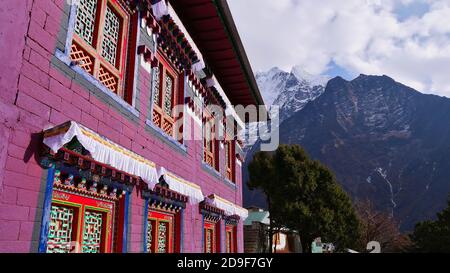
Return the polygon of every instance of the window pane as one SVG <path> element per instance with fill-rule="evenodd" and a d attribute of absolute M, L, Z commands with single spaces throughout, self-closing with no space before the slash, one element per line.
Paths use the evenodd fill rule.
<path fill-rule="evenodd" d="M 229 160 L 229 148 L 230 146 L 228 142 L 225 145 L 225 157 L 226 155 L 225 159 L 226 165 L 228 167 L 230 167 Z"/>
<path fill-rule="evenodd" d="M 146 248 L 148 253 L 152 253 L 153 234 L 154 226 L 155 222 L 152 220 L 148 220 L 147 237 L 147 244 Z"/>
<path fill-rule="evenodd" d="M 106 9 L 105 21 L 103 33 L 102 52 L 102 56 L 110 63 L 114 66 L 116 65 L 116 61 L 118 45 L 119 41 L 120 25 L 120 20 L 118 16 L 113 12 L 109 6 Z"/>
<path fill-rule="evenodd" d="M 212 230 L 208 229 L 206 229 L 205 240 L 205 252 L 208 253 L 212 253 L 213 238 L 213 234 Z"/>
<path fill-rule="evenodd" d="M 77 11 L 75 27 L 74 32 L 79 36 L 86 42 L 91 45 L 93 45 L 94 34 L 95 28 L 96 13 L 97 7 L 97 0 L 80 0 Z"/>
<path fill-rule="evenodd" d="M 47 247 L 47 253 L 70 253 L 70 244 L 72 240 L 72 234 L 73 222 L 74 210 L 69 208 L 64 207 L 55 205 L 52 205 L 50 213 L 50 218 L 48 238 Z"/>
<path fill-rule="evenodd" d="M 227 232 L 226 240 L 227 244 L 226 247 L 227 247 L 226 251 L 227 253 L 231 253 L 232 236 L 231 232 Z"/>
<path fill-rule="evenodd" d="M 154 68 L 153 83 L 153 102 L 157 105 L 159 106 L 160 104 L 160 69 L 158 66 Z"/>
<path fill-rule="evenodd" d="M 84 228 L 82 242 L 82 253 L 100 253 L 101 249 L 102 233 L 102 215 L 103 214 L 89 211 L 86 211 L 84 217 Z"/>
<path fill-rule="evenodd" d="M 158 232 L 158 253 L 166 253 L 167 249 L 167 232 L 168 232 L 167 228 L 167 224 L 168 223 L 162 222 L 159 223 Z"/>
<path fill-rule="evenodd" d="M 164 110 L 167 115 L 171 116 L 172 114 L 172 100 L 173 84 L 173 80 L 170 76 L 166 75 L 165 80 L 165 84 L 164 103 Z"/>

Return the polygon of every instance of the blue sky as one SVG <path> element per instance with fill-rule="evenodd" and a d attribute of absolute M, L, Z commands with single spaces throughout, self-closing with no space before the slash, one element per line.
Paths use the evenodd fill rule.
<path fill-rule="evenodd" d="M 276 66 L 288 72 L 296 64 L 312 74 L 333 76 L 340 76 L 350 80 L 360 74 L 381 75 L 385 74 L 424 93 L 432 93 L 450 97 L 450 5 L 450 0 L 284 0 L 228 0 L 234 18 L 254 71 L 264 71 Z"/>
<path fill-rule="evenodd" d="M 411 1 L 410 3 L 402 4 L 401 2 L 396 5 L 393 11 L 396 16 L 400 21 L 404 21 L 410 18 L 415 16 L 417 17 L 421 17 L 430 11 L 430 4 L 425 1 Z"/>

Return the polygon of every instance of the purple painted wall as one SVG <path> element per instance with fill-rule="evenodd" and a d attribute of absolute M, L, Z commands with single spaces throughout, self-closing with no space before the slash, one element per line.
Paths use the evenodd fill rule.
<path fill-rule="evenodd" d="M 0 252 L 37 252 L 41 222 L 46 173 L 37 163 L 36 153 L 42 142 L 38 135 L 44 129 L 72 120 L 82 124 L 117 143 L 137 153 L 185 179 L 201 186 L 204 196 L 214 193 L 239 205 L 242 204 L 241 170 L 238 164 L 236 173 L 236 188 L 231 187 L 202 169 L 202 141 L 187 141 L 187 154 L 181 153 L 163 142 L 145 129 L 150 100 L 150 74 L 139 64 L 137 68 L 140 90 L 138 107 L 140 114 L 137 122 L 132 121 L 117 110 L 117 108 L 95 96 L 80 83 L 75 76 L 64 73 L 53 64 L 62 22 L 68 15 L 64 0 L 18 0 L 0 2 L 0 47 L 4 51 L 0 55 Z M 142 252 L 144 235 L 144 201 L 134 190 L 132 194 L 130 209 L 128 251 L 133 252 Z M 184 252 L 202 252 L 202 219 L 197 206 L 188 205 L 184 217 Z M 238 227 L 238 251 L 243 253 L 242 220 Z M 223 175 L 224 153 L 221 149 L 221 172 Z M 190 119 L 189 126 L 199 126 Z"/>

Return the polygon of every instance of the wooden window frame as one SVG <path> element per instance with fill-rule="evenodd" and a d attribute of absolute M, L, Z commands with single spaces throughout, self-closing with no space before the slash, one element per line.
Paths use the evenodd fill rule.
<path fill-rule="evenodd" d="M 132 103 L 132 93 L 124 88 L 132 90 L 132 84 L 127 78 L 127 61 L 130 55 L 129 67 L 133 68 L 134 60 L 133 55 L 130 51 L 135 47 L 137 28 L 134 23 L 137 23 L 137 14 L 132 15 L 121 6 L 126 4 L 121 0 L 97 0 L 96 18 L 94 28 L 94 36 L 92 46 L 74 32 L 71 43 L 70 57 L 78 65 L 100 82 L 112 92 L 122 98 L 130 104 Z M 116 56 L 116 65 L 114 66 L 102 56 L 102 43 L 104 38 L 103 31 L 105 23 L 106 14 L 107 6 L 119 17 L 120 23 L 120 29 L 118 37 L 118 42 Z M 89 68 L 78 61 L 89 58 L 92 63 Z M 115 84 L 109 83 L 105 78 L 109 76 L 117 81 Z M 85 55 L 84 59 L 79 59 L 74 55 L 81 52 Z"/>
<path fill-rule="evenodd" d="M 220 233 L 219 222 L 213 222 L 208 220 L 204 220 L 203 232 L 204 236 L 203 248 L 203 252 L 208 254 L 215 253 L 220 253 Z M 207 231 L 209 231 L 212 233 L 211 252 L 209 253 L 207 251 L 207 240 L 206 235 L 207 237 Z"/>
<path fill-rule="evenodd" d="M 226 224 L 225 227 L 225 252 L 228 253 L 237 253 L 237 226 L 233 225 Z"/>
<path fill-rule="evenodd" d="M 181 99 L 183 95 L 183 78 L 181 72 L 177 70 L 163 54 L 163 52 L 159 51 L 156 57 L 158 59 L 159 75 L 159 87 L 156 91 L 152 83 L 152 94 L 151 98 L 152 110 L 152 120 L 154 125 L 162 130 L 168 136 L 176 139 L 183 132 L 175 132 L 175 124 L 182 116 L 176 118 L 173 110 L 175 106 L 179 105 L 182 101 Z M 171 104 L 172 110 L 169 116 L 165 111 L 164 106 L 165 104 L 166 76 L 172 77 L 172 85 Z M 154 92 L 159 92 L 159 102 L 154 101 Z M 182 143 L 183 141 L 182 137 L 180 137 L 178 142 Z"/>
<path fill-rule="evenodd" d="M 208 165 L 215 169 L 217 171 L 219 171 L 219 162 L 218 158 L 219 152 L 218 141 L 216 138 L 216 124 L 214 124 L 214 118 L 207 118 L 207 121 L 203 125 L 203 151 L 204 149 L 203 161 Z M 208 142 L 207 135 L 209 135 L 209 140 Z"/>
<path fill-rule="evenodd" d="M 119 234 L 114 235 L 114 227 L 118 224 L 115 220 L 116 218 L 116 210 L 119 203 L 110 201 L 101 200 L 94 198 L 56 189 L 53 192 L 53 196 L 51 206 L 56 206 L 69 208 L 74 210 L 74 221 L 72 225 L 73 239 L 81 247 L 78 251 L 82 252 L 82 248 L 83 235 L 85 212 L 87 211 L 91 211 L 102 214 L 102 218 L 105 223 L 102 227 L 102 235 L 100 253 L 109 253 L 113 252 L 113 238 Z"/>
<path fill-rule="evenodd" d="M 157 253 L 158 244 L 157 246 L 158 239 L 158 235 L 157 237 L 160 222 L 168 223 L 168 229 L 169 233 L 166 237 L 166 253 L 174 253 L 178 249 L 175 239 L 179 236 L 176 236 L 177 229 L 176 228 L 178 219 L 174 214 L 153 209 L 149 209 L 147 217 L 147 221 L 151 221 L 155 222 L 155 227 L 157 228 L 152 228 L 152 237 L 151 252 L 148 253 Z"/>
<path fill-rule="evenodd" d="M 233 140 L 226 140 L 225 143 L 225 154 L 226 152 L 225 161 L 225 165 L 226 177 L 229 181 L 234 182 L 235 182 L 235 141 Z"/>

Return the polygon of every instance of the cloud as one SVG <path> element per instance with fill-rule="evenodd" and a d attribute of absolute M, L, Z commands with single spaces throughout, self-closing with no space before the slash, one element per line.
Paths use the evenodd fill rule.
<path fill-rule="evenodd" d="M 319 1 L 315 0 L 228 0 L 232 12 L 254 71 L 265 70 L 275 66 L 288 70 L 295 65 L 299 65 L 309 72 L 316 74 L 330 71 L 332 65 L 336 65 L 350 75 L 365 74 L 386 74 L 401 82 L 426 93 L 433 93 L 450 97 L 450 25 L 447 20 L 450 16 L 450 0 L 323 0 Z"/>

